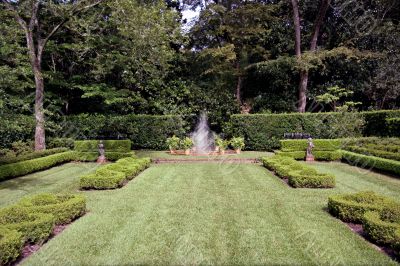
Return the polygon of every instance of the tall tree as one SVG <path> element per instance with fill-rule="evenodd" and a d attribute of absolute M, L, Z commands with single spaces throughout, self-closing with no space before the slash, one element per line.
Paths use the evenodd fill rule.
<path fill-rule="evenodd" d="M 330 4 L 331 0 L 321 0 L 321 2 L 317 16 L 314 23 L 314 27 L 312 32 L 309 51 L 313 53 L 316 51 L 318 39 L 321 27 L 322 26 L 328 9 Z M 300 62 L 302 58 L 301 39 L 301 26 L 300 13 L 299 9 L 298 0 L 291 0 L 293 12 L 293 19 L 295 31 L 295 46 L 296 56 Z M 300 72 L 300 79 L 298 91 L 298 112 L 306 112 L 307 96 L 307 89 L 308 85 L 309 73 L 308 69 L 302 69 Z"/>
<path fill-rule="evenodd" d="M 45 136 L 44 97 L 44 80 L 42 70 L 42 63 L 43 53 L 48 42 L 59 30 L 59 29 L 73 17 L 83 11 L 100 4 L 104 0 L 61 1 L 63 0 L 56 1 L 34 0 L 24 1 L 0 0 L 0 2 L 12 15 L 24 32 L 26 40 L 26 46 L 28 50 L 29 58 L 34 76 L 35 84 L 35 118 L 36 122 L 35 135 L 35 150 L 42 150 L 46 149 Z M 50 15 L 54 22 L 44 23 L 44 21 L 50 21 L 42 18 L 40 14 Z"/>

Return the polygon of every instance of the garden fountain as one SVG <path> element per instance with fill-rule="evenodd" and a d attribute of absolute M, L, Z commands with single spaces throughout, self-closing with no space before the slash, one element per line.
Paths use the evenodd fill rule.
<path fill-rule="evenodd" d="M 214 134 L 210 129 L 208 123 L 208 118 L 206 112 L 202 112 L 200 116 L 199 120 L 194 132 L 190 134 L 194 144 L 194 152 L 197 154 L 209 154 L 214 151 Z"/>

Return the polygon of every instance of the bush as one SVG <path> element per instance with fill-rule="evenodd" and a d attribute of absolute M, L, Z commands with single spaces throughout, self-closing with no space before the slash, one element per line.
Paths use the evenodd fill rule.
<path fill-rule="evenodd" d="M 56 135 L 60 136 L 65 135 L 78 139 L 116 139 L 125 138 L 132 141 L 133 148 L 152 149 L 168 149 L 165 140 L 171 135 L 182 136 L 186 133 L 185 127 L 185 123 L 180 116 L 168 115 L 161 116 L 151 115 L 130 115 L 120 116 L 90 115 L 82 114 L 75 116 L 67 116 L 62 129 Z M 75 132 L 70 132 L 69 128 L 76 128 Z"/>
<path fill-rule="evenodd" d="M 75 159 L 75 160 L 79 161 L 88 162 L 94 162 L 98 160 L 99 154 L 98 152 L 76 152 Z M 135 153 L 132 151 L 127 153 L 121 152 L 105 152 L 105 155 L 108 161 L 116 161 L 123 158 L 130 157 L 135 157 Z"/>
<path fill-rule="evenodd" d="M 167 138 L 166 143 L 166 144 L 170 150 L 178 150 L 180 146 L 181 141 L 180 138 L 179 138 L 174 135 L 173 137 Z"/>
<path fill-rule="evenodd" d="M 392 136 L 400 137 L 400 118 L 396 117 L 398 118 L 390 118 L 386 119 L 386 123 L 388 128 L 389 135 Z"/>
<path fill-rule="evenodd" d="M 13 206 L 0 209 L 0 227 L 12 230 L 16 230 L 22 233 L 24 240 L 30 242 L 36 243 L 37 242 L 41 242 L 47 239 L 50 235 L 54 226 L 54 216 L 50 214 L 32 212 L 24 208 L 17 206 Z"/>
<path fill-rule="evenodd" d="M 400 222 L 394 222 L 385 220 L 379 212 L 366 212 L 364 216 L 363 225 L 363 229 L 372 240 L 379 244 L 389 245 L 395 248 L 398 248 L 400 243 L 400 236 L 398 233 L 400 229 Z"/>
<path fill-rule="evenodd" d="M 80 185 L 81 189 L 113 189 L 121 187 L 126 179 L 126 175 L 124 173 L 115 171 L 108 170 L 108 171 L 103 170 L 101 171 L 98 170 L 95 174 L 91 174 L 83 176 L 80 177 Z"/>
<path fill-rule="evenodd" d="M 11 230 L 3 228 L 0 228 L 0 265 L 7 265 L 17 259 L 21 252 L 24 243 L 23 238 L 21 233 L 15 230 Z"/>
<path fill-rule="evenodd" d="M 50 138 L 48 142 L 46 147 L 49 148 L 63 148 L 74 149 L 74 139 L 70 138 Z"/>
<path fill-rule="evenodd" d="M 390 136 L 385 119 L 389 117 L 400 117 L 400 111 L 383 111 L 371 112 L 349 113 L 309 113 L 303 114 L 299 113 L 285 114 L 265 114 L 243 115 L 235 115 L 231 116 L 231 127 L 224 132 L 236 136 L 245 137 L 246 149 L 253 150 L 271 150 L 280 148 L 280 144 L 276 140 L 283 139 L 284 133 L 298 132 L 311 134 L 313 138 L 320 139 L 332 139 L 348 137 L 371 136 Z M 360 127 L 360 124 L 365 120 L 365 124 Z"/>
<path fill-rule="evenodd" d="M 335 151 L 341 149 L 341 140 L 337 139 L 316 139 L 312 141 L 314 145 L 313 151 Z M 281 145 L 281 150 L 284 151 L 306 151 L 308 146 L 308 140 L 302 139 L 300 140 L 282 140 L 280 141 Z"/>
<path fill-rule="evenodd" d="M 0 165 L 8 164 L 13 163 L 30 160 L 47 156 L 68 151 L 68 149 L 66 148 L 55 148 L 53 149 L 49 149 L 41 151 L 37 151 L 18 156 L 6 156 L 0 157 Z"/>
<path fill-rule="evenodd" d="M 20 140 L 27 141 L 33 139 L 34 134 L 35 130 L 35 120 L 33 116 L 17 115 L 3 115 L 3 113 L 1 117 L 0 136 L 0 148 L 10 148 L 12 143 Z"/>
<path fill-rule="evenodd" d="M 313 151 L 314 158 L 319 161 L 334 161 L 339 160 L 343 157 L 340 151 Z M 279 151 L 274 152 L 278 155 L 292 158 L 296 160 L 304 160 L 306 156 L 306 152 L 304 151 L 289 151 L 287 152 Z"/>
<path fill-rule="evenodd" d="M 381 150 L 380 151 L 376 145 L 375 144 L 374 148 L 366 148 L 355 146 L 350 146 L 346 148 L 346 150 L 365 155 L 369 155 L 376 156 L 382 158 L 389 159 L 393 160 L 400 161 L 400 153 L 396 152 L 392 152 Z"/>
<path fill-rule="evenodd" d="M 380 170 L 400 175 L 400 162 L 392 160 L 377 157 L 373 156 L 368 156 L 355 153 L 346 151 L 342 151 L 343 158 L 342 160 L 351 164 L 354 165 L 364 168 L 368 167 L 371 168 Z"/>
<path fill-rule="evenodd" d="M 105 151 L 112 152 L 130 152 L 131 150 L 131 141 L 129 140 L 103 140 Z M 74 142 L 75 150 L 74 148 L 75 151 L 84 152 L 98 152 L 99 148 L 98 148 L 100 141 L 101 140 L 84 140 L 80 141 L 76 141 Z"/>
<path fill-rule="evenodd" d="M 182 138 L 180 145 L 184 150 L 191 149 L 193 146 L 193 140 L 191 138 L 187 137 L 183 139 Z"/>
<path fill-rule="evenodd" d="M 348 194 L 334 195 L 329 197 L 328 202 L 328 209 L 331 214 L 336 217 L 346 222 L 361 223 L 364 218 L 364 214 L 369 211 L 376 211 L 380 212 L 386 206 L 395 202 L 389 198 L 375 194 L 374 192 L 369 191 L 365 191 L 352 194 Z"/>
<path fill-rule="evenodd" d="M 24 198 L 17 204 L 22 207 L 26 208 L 30 211 L 37 213 L 43 213 L 52 214 L 55 218 L 55 224 L 67 224 L 79 217 L 83 215 L 86 211 L 86 199 L 84 196 L 76 195 L 59 195 L 44 193 L 29 197 Z"/>
<path fill-rule="evenodd" d="M 263 158 L 263 162 L 264 166 L 270 170 L 274 171 L 279 177 L 284 178 L 288 178 L 289 185 L 290 185 L 296 188 L 331 188 L 335 187 L 335 178 L 333 175 L 325 174 L 318 173 L 315 169 L 307 166 L 307 165 L 297 162 L 293 159 L 288 157 L 280 156 L 275 156 L 268 158 Z"/>
<path fill-rule="evenodd" d="M 0 181 L 9 178 L 17 177 L 38 171 L 44 170 L 57 165 L 74 160 L 76 156 L 75 152 L 71 151 L 68 152 L 60 153 L 40 158 L 9 164 L 0 166 Z"/>
<path fill-rule="evenodd" d="M 245 145 L 244 140 L 244 138 L 240 137 L 235 137 L 230 140 L 230 144 L 235 150 L 238 149 L 244 149 Z"/>

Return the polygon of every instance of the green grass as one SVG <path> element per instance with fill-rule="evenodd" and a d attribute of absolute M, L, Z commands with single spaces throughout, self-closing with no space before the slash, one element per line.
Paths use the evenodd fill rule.
<path fill-rule="evenodd" d="M 218 155 L 202 156 L 173 155 L 166 151 L 158 151 L 140 150 L 136 150 L 135 153 L 138 157 L 149 157 L 153 159 L 160 159 L 183 160 L 204 159 L 208 159 L 212 160 L 215 159 L 219 160 L 228 159 L 256 159 L 267 156 L 271 156 L 274 154 L 270 152 L 247 151 L 242 151 L 241 154 Z"/>
<path fill-rule="evenodd" d="M 390 265 L 395 263 L 349 229 L 344 224 L 330 216 L 325 209 L 328 195 L 335 193 L 355 191 L 369 189 L 400 199 L 400 181 L 371 173 L 359 174 L 355 168 L 340 163 L 314 164 L 321 170 L 337 174 L 338 186 L 334 190 L 292 189 L 261 166 L 242 164 L 205 164 L 162 164 L 151 167 L 121 189 L 110 191 L 95 191 L 85 192 L 88 198 L 89 213 L 72 224 L 58 236 L 48 242 L 35 254 L 24 261 L 24 265 L 69 265 L 186 264 L 221 264 L 252 265 L 256 264 L 349 265 Z M 63 186 L 53 183 L 54 190 L 76 189 L 75 185 Z M 19 183 L 19 190 L 29 189 L 29 183 Z M 41 173 L 48 176 L 48 170 Z"/>

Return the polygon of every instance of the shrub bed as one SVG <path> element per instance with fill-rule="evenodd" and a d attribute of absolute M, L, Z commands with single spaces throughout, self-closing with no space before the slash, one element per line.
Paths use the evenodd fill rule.
<path fill-rule="evenodd" d="M 386 121 L 389 133 L 392 136 L 400 136 L 400 118 L 398 117 L 394 118 L 387 118 Z"/>
<path fill-rule="evenodd" d="M 6 156 L 0 157 L 0 165 L 8 164 L 13 163 L 30 160 L 47 156 L 51 155 L 68 151 L 68 149 L 66 148 L 55 148 L 53 149 L 49 149 L 42 151 L 37 151 L 30 153 L 21 155 L 16 157 L 14 156 Z"/>
<path fill-rule="evenodd" d="M 55 219 L 53 215 L 41 213 L 33 212 L 19 206 L 13 206 L 0 209 L 0 227 L 3 228 L 19 231 L 23 235 L 24 241 L 35 243 L 43 241 L 47 239 L 50 235 L 54 226 Z"/>
<path fill-rule="evenodd" d="M 79 195 L 58 195 L 47 193 L 43 193 L 30 197 L 22 198 L 18 205 L 27 209 L 31 212 L 38 213 L 43 213 L 52 214 L 55 218 L 55 224 L 67 224 L 71 222 L 75 219 L 83 215 L 86 211 L 86 197 Z"/>
<path fill-rule="evenodd" d="M 121 187 L 125 181 L 133 179 L 135 176 L 145 169 L 150 166 L 150 159 L 148 158 L 139 159 L 131 158 L 125 158 L 119 160 L 113 164 L 106 165 L 98 169 L 95 174 L 86 175 L 80 177 L 80 187 L 83 189 L 113 189 Z"/>
<path fill-rule="evenodd" d="M 316 160 L 321 161 L 333 161 L 340 160 L 342 157 L 342 153 L 339 151 L 313 151 L 313 154 Z M 286 151 L 288 152 L 280 151 L 279 151 L 274 152 L 278 155 L 282 156 L 286 156 L 292 158 L 296 160 L 304 160 L 306 156 L 306 152 L 304 151 Z"/>
<path fill-rule="evenodd" d="M 360 192 L 351 194 L 333 195 L 329 197 L 328 202 L 328 209 L 331 214 L 336 217 L 343 221 L 348 222 L 361 223 L 364 218 L 364 214 L 369 211 L 376 211 L 380 212 L 386 206 L 395 202 L 390 198 L 378 195 L 373 192 L 369 191 Z"/>
<path fill-rule="evenodd" d="M 314 139 L 313 142 L 314 146 L 315 146 L 313 150 L 316 151 L 335 151 L 341 149 L 341 140 L 337 139 Z M 284 151 L 306 151 L 308 146 L 308 140 L 304 139 L 300 139 L 302 140 L 282 140 L 280 141 L 281 145 L 281 150 Z"/>
<path fill-rule="evenodd" d="M 60 153 L 40 158 L 9 164 L 4 165 L 0 166 L 0 181 L 4 180 L 8 178 L 16 177 L 24 175 L 38 171 L 47 169 L 54 166 L 67 162 L 71 161 L 75 159 L 75 152 L 71 151 L 68 152 Z"/>
<path fill-rule="evenodd" d="M 389 159 L 393 160 L 400 161 L 400 153 L 396 152 L 391 152 L 383 150 L 379 150 L 379 148 L 377 147 L 371 148 L 369 147 L 367 148 L 355 146 L 350 146 L 345 149 L 352 152 L 359 153 L 365 155 L 370 155 L 382 158 Z"/>
<path fill-rule="evenodd" d="M 342 151 L 343 161 L 347 162 L 353 165 L 355 165 L 363 168 L 367 167 L 384 171 L 400 175 L 400 162 L 398 161 L 391 160 L 377 157 L 373 156 L 369 156 L 355 153 L 346 151 Z"/>
<path fill-rule="evenodd" d="M 75 159 L 75 160 L 79 161 L 88 162 L 96 162 L 99 156 L 98 152 L 76 152 Z M 123 158 L 130 157 L 134 157 L 135 153 L 132 151 L 130 152 L 105 152 L 105 155 L 108 161 L 116 161 Z"/>
<path fill-rule="evenodd" d="M 0 228 L 0 265 L 6 265 L 11 262 L 18 258 L 21 252 L 23 244 L 24 244 L 23 237 L 21 233 L 15 230 L 11 230 L 4 228 Z"/>
<path fill-rule="evenodd" d="M 263 158 L 263 163 L 266 168 L 270 170 L 275 172 L 279 177 L 284 178 L 288 178 L 289 185 L 290 185 L 296 188 L 331 188 L 335 187 L 335 177 L 331 175 L 318 173 L 315 169 L 303 164 L 298 162 L 291 158 L 282 156 L 275 156 L 267 158 Z"/>
<path fill-rule="evenodd" d="M 132 144 L 130 140 L 103 140 L 105 151 L 114 152 L 130 152 L 131 150 L 131 146 Z M 74 144 L 74 149 L 75 151 L 86 152 L 98 152 L 98 146 L 100 142 L 100 140 L 83 140 L 79 141 L 75 141 Z"/>

